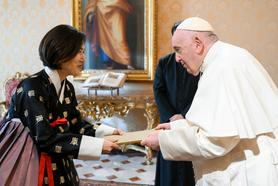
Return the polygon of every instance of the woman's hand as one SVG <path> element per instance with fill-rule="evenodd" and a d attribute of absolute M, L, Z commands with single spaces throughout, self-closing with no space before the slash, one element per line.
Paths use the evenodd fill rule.
<path fill-rule="evenodd" d="M 123 131 L 120 129 L 116 129 L 113 131 L 113 135 L 123 135 L 124 131 Z"/>
<path fill-rule="evenodd" d="M 117 149 L 118 150 L 120 149 L 119 144 L 118 146 L 115 142 L 118 140 L 108 140 L 104 139 L 103 147 L 102 148 L 102 152 L 103 154 L 107 154 L 111 152 L 113 149 Z"/>

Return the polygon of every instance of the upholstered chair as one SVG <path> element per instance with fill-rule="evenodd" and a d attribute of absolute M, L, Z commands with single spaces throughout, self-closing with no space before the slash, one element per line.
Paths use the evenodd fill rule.
<path fill-rule="evenodd" d="M 17 86 L 20 82 L 20 81 L 24 79 L 29 75 L 26 73 L 15 72 L 17 73 L 12 77 L 7 79 L 5 83 L 4 84 L 4 91 L 6 104 L 6 108 L 8 108 L 10 104 L 11 98 L 15 91 Z"/>
<path fill-rule="evenodd" d="M 17 86 L 20 82 L 22 80 L 28 76 L 28 73 L 24 73 L 16 72 L 17 73 L 13 76 L 7 79 L 4 83 L 4 89 L 5 101 L 0 102 L 0 121 L 2 117 L 3 118 L 6 112 L 9 107 L 11 100 L 11 98 L 15 91 Z"/>

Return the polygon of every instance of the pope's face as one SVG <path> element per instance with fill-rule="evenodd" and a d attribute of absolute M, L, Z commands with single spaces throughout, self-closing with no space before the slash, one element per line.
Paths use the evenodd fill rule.
<path fill-rule="evenodd" d="M 197 76 L 199 73 L 202 62 L 199 57 L 198 53 L 196 49 L 196 44 L 194 41 L 194 37 L 190 31 L 180 30 L 176 30 L 172 38 L 172 46 L 175 52 L 176 56 L 176 60 L 177 62 L 182 64 L 182 65 L 188 72 L 189 73 L 195 76 Z"/>

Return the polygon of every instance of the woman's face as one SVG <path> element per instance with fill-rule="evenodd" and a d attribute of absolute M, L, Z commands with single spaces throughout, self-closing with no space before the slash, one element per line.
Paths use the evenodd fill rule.
<path fill-rule="evenodd" d="M 76 76 L 80 75 L 81 71 L 83 70 L 83 66 L 85 61 L 85 45 L 83 44 L 79 51 L 74 58 L 66 62 L 61 64 L 61 69 L 58 71 L 61 72 L 65 76 L 71 75 Z"/>

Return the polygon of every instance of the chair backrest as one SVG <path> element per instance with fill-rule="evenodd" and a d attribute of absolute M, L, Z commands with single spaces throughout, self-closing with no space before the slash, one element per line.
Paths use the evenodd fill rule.
<path fill-rule="evenodd" d="M 4 84 L 4 91 L 6 104 L 6 108 L 8 108 L 10 104 L 12 95 L 13 95 L 15 91 L 17 86 L 21 81 L 22 80 L 26 78 L 27 76 L 28 78 L 28 73 L 24 73 L 16 72 L 16 74 L 12 77 L 7 79 Z"/>

